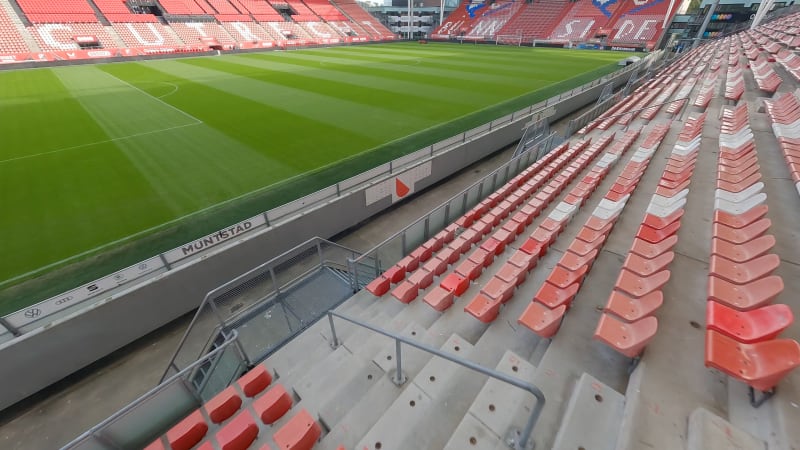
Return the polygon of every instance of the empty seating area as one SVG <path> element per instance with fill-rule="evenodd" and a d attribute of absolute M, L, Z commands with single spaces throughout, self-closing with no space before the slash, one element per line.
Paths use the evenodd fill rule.
<path fill-rule="evenodd" d="M 93 36 L 97 38 L 101 47 L 106 48 L 112 48 L 116 47 L 115 41 L 106 30 L 103 26 L 98 23 L 70 23 L 66 24 L 39 24 L 27 28 L 42 51 L 57 51 L 79 49 L 79 45 L 75 41 L 75 36 Z"/>
<path fill-rule="evenodd" d="M 510 19 L 498 33 L 500 35 L 519 35 L 523 36 L 527 39 L 540 39 L 545 38 L 550 35 L 556 25 L 559 18 L 570 6 L 569 2 L 565 0 L 546 0 L 537 2 L 527 3 L 523 5 L 519 12 Z"/>
<path fill-rule="evenodd" d="M 263 448 L 293 449 L 299 450 L 312 448 L 321 434 L 321 427 L 311 416 L 307 410 L 295 405 L 293 399 L 284 386 L 278 383 L 272 384 L 273 376 L 263 365 L 258 365 L 231 385 L 206 402 L 202 407 L 191 413 L 171 428 L 162 436 L 147 446 L 145 450 L 186 449 L 196 448 L 213 449 L 215 444 L 226 450 L 246 449 L 261 444 Z"/>
<path fill-rule="evenodd" d="M 777 337 L 794 322 L 792 309 L 786 305 L 772 302 L 785 289 L 782 278 L 772 273 L 782 264 L 777 254 L 769 253 L 776 243 L 774 236 L 767 233 L 772 222 L 766 216 L 768 209 L 755 144 L 750 126 L 747 104 L 741 103 L 736 107 L 723 108 L 714 207 L 714 220 L 712 234 L 712 253 L 710 261 L 706 321 L 705 364 L 749 385 L 751 405 L 757 406 L 774 394 L 775 386 L 790 372 L 800 365 L 800 345 L 796 340 Z M 763 391 L 764 395 L 757 399 L 753 390 Z"/>
<path fill-rule="evenodd" d="M 151 14 L 135 14 L 130 11 L 124 0 L 93 0 L 103 15 L 111 22 L 158 22 L 155 16 Z"/>
<path fill-rule="evenodd" d="M 561 137 L 536 160 L 488 175 L 475 196 L 449 197 L 447 213 L 386 246 L 363 260 L 369 283 L 336 308 L 337 313 L 537 387 L 547 398 L 527 448 L 555 449 L 724 448 L 800 448 L 800 432 L 792 427 L 800 397 L 800 327 L 793 319 L 800 306 L 800 266 L 797 239 L 800 216 L 800 97 L 796 91 L 800 60 L 791 47 L 800 33 L 799 14 L 668 57 L 655 52 L 635 83 L 618 82 L 615 101 L 573 135 Z M 433 449 L 506 448 L 518 438 L 537 400 L 527 392 L 404 345 L 341 317 L 314 322 L 284 346 L 247 369 L 149 440 L 146 449 Z M 264 0 L 162 0 L 172 14 L 215 16 L 217 21 L 156 23 L 115 22 L 112 29 L 131 47 L 197 45 L 210 36 L 225 45 L 256 40 L 286 43 L 350 35 L 389 37 L 392 33 L 353 1 L 339 2 L 290 0 L 295 21 L 286 21 Z M 528 4 L 504 27 L 551 39 L 587 39 L 616 19 L 610 40 L 650 44 L 661 31 L 657 13 L 667 5 L 636 10 L 632 3 L 542 1 Z M 98 22 L 49 27 L 39 23 L 30 28 L 42 48 L 63 51 L 75 35 L 95 35 L 109 47 L 113 40 Z M 698 423 L 693 420 L 698 409 L 713 411 L 714 421 Z M 109 3 L 100 9 L 110 17 L 125 12 Z M 393 211 L 417 206 L 411 197 Z"/>
<path fill-rule="evenodd" d="M 296 14 L 292 14 L 292 19 L 298 22 L 317 22 L 321 20 L 308 6 L 300 0 L 286 0 L 286 2 Z"/>
<path fill-rule="evenodd" d="M 312 11 L 321 18 L 326 21 L 345 21 L 347 20 L 340 10 L 339 10 L 327 0 L 307 0 L 305 3 L 308 7 Z"/>
<path fill-rule="evenodd" d="M 166 13 L 174 15 L 213 15 L 214 13 L 213 9 L 203 0 L 160 0 L 160 3 L 163 7 Z"/>
<path fill-rule="evenodd" d="M 663 29 L 664 15 L 654 15 L 634 14 L 622 16 L 614 23 L 610 37 L 611 42 L 618 43 L 650 44 L 651 49 L 655 43 L 655 40 L 660 36 Z"/>
<path fill-rule="evenodd" d="M 30 21 L 35 24 L 38 23 L 97 23 L 97 18 L 94 11 L 86 0 L 67 0 L 55 2 L 44 0 L 17 0 L 20 7 Z"/>
<path fill-rule="evenodd" d="M 369 37 L 375 38 L 392 39 L 396 37 L 392 32 L 366 11 L 354 0 L 340 0 L 336 2 L 336 6 L 353 22 L 363 29 Z"/>
<path fill-rule="evenodd" d="M 571 41 L 575 40 L 577 41 L 589 39 L 595 37 L 596 32 L 599 28 L 607 26 L 613 13 L 616 9 L 617 3 L 609 4 L 600 8 L 591 0 L 578 0 L 554 29 L 549 38 L 550 40 Z"/>
<path fill-rule="evenodd" d="M 202 44 L 204 38 L 215 38 L 220 45 L 234 45 L 236 42 L 232 36 L 219 24 L 211 22 L 196 22 L 192 23 L 174 22 L 169 25 L 170 27 L 186 45 L 195 45 Z"/>
<path fill-rule="evenodd" d="M 132 22 L 126 23 L 112 23 L 113 29 L 126 45 L 133 47 L 137 47 L 174 46 L 178 47 L 186 45 L 176 37 L 173 31 L 156 21 L 149 23 Z"/>
<path fill-rule="evenodd" d="M 0 53 L 24 53 L 30 51 L 24 41 L 17 27 L 10 19 L 2 5 L 0 5 Z"/>
<path fill-rule="evenodd" d="M 777 140 L 793 182 L 800 196 L 800 102 L 795 93 L 787 92 L 772 100 L 765 100 L 764 104 L 771 121 L 774 134 Z"/>
<path fill-rule="evenodd" d="M 243 13 L 247 12 L 251 14 L 253 18 L 260 22 L 281 22 L 285 20 L 268 2 L 257 0 L 231 0 Z"/>

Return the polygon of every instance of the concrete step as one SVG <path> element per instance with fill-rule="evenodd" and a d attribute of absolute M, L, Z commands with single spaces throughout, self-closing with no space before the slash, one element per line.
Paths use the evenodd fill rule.
<path fill-rule="evenodd" d="M 290 381 L 298 378 L 307 372 L 309 368 L 335 350 L 330 347 L 328 340 L 319 332 L 321 321 L 294 338 L 279 350 L 267 358 L 265 363 L 268 368 L 275 371 L 279 377 Z"/>
<path fill-rule="evenodd" d="M 331 426 L 329 432 L 315 448 L 326 450 L 336 450 L 340 445 L 353 450 L 361 438 L 378 420 L 383 412 L 387 410 L 403 391 L 411 384 L 407 383 L 402 386 L 396 386 L 392 380 L 390 375 L 386 374 L 377 381 L 369 390 L 336 424 Z"/>
<path fill-rule="evenodd" d="M 460 450 L 465 448 L 487 450 L 506 447 L 509 442 L 517 439 L 529 416 L 535 401 L 531 395 L 504 382 L 494 379 L 489 379 L 478 394 L 468 411 L 444 448 L 448 450 Z M 496 368 L 498 371 L 522 380 L 532 380 L 536 368 L 512 351 L 506 351 Z"/>
<path fill-rule="evenodd" d="M 304 376 L 292 384 L 292 388 L 304 407 L 313 415 L 317 415 L 322 423 L 328 428 L 343 418 L 347 413 L 384 375 L 384 371 L 379 367 L 371 362 L 358 359 L 345 346 L 341 346 L 316 365 Z"/>
<path fill-rule="evenodd" d="M 767 446 L 765 442 L 736 427 L 726 420 L 703 408 L 697 408 L 690 415 L 688 421 L 687 450 L 766 450 Z"/>
<path fill-rule="evenodd" d="M 607 386 L 587 373 L 583 373 L 576 386 L 557 434 L 553 448 L 557 450 L 572 450 L 576 449 L 595 450 L 613 450 L 616 445 L 618 432 L 621 424 L 625 399 L 623 395 Z"/>
<path fill-rule="evenodd" d="M 433 357 L 414 378 L 402 394 L 398 397 L 360 441 L 356 448 L 381 449 L 407 449 L 442 448 L 473 400 L 477 388 L 484 382 L 485 377 L 441 358 Z M 454 333 L 441 348 L 446 352 L 468 358 L 473 346 Z"/>

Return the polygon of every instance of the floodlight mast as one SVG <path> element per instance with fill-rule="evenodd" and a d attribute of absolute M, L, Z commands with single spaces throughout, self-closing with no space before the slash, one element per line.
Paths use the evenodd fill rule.
<path fill-rule="evenodd" d="M 439 24 L 440 28 L 443 22 L 444 16 L 445 0 L 440 0 L 440 19 Z"/>
<path fill-rule="evenodd" d="M 702 24 L 697 34 L 693 44 L 692 48 L 696 48 L 699 44 L 704 34 L 714 12 L 719 3 L 720 0 L 716 0 L 715 2 L 711 4 Z"/>
<path fill-rule="evenodd" d="M 408 38 L 409 40 L 413 39 L 412 28 L 412 24 L 413 4 L 413 0 L 408 0 Z"/>

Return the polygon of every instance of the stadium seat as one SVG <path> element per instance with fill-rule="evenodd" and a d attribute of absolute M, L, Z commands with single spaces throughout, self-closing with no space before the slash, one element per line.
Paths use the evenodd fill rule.
<path fill-rule="evenodd" d="M 633 298 L 618 290 L 613 290 L 604 309 L 605 312 L 614 314 L 625 322 L 635 322 L 643 318 L 651 315 L 663 305 L 663 294 L 659 289 L 639 298 Z"/>
<path fill-rule="evenodd" d="M 800 344 L 790 339 L 777 339 L 749 344 L 741 343 L 714 330 L 707 330 L 705 345 L 705 365 L 719 370 L 759 391 L 770 391 L 790 372 L 800 365 Z"/>
<path fill-rule="evenodd" d="M 177 424 L 168 430 L 166 434 L 168 442 L 172 450 L 188 450 L 192 448 L 204 438 L 208 430 L 208 426 L 200 410 L 196 410 Z"/>
<path fill-rule="evenodd" d="M 322 431 L 320 425 L 316 423 L 309 413 L 306 409 L 302 409 L 285 424 L 273 434 L 273 438 L 279 449 L 284 450 L 309 450 L 314 446 Z"/>
<path fill-rule="evenodd" d="M 219 424 L 231 417 L 242 405 L 242 400 L 236 391 L 233 386 L 229 386 L 204 404 L 204 408 L 212 422 Z"/>
<path fill-rule="evenodd" d="M 708 301 L 707 306 L 706 323 L 708 328 L 723 334 L 739 342 L 750 344 L 774 339 L 785 329 L 793 323 L 793 315 L 791 310 L 787 305 L 777 304 L 764 306 L 747 311 L 739 311 L 714 301 Z"/>
<path fill-rule="evenodd" d="M 268 425 L 273 423 L 282 417 L 292 406 L 292 398 L 281 384 L 276 384 L 274 387 L 253 401 L 252 405 L 256 413 L 263 423 Z"/>
<path fill-rule="evenodd" d="M 228 423 L 221 428 L 215 435 L 217 441 L 223 450 L 245 450 L 255 441 L 259 433 L 259 428 L 249 410 L 243 410 Z"/>
<path fill-rule="evenodd" d="M 732 308 L 743 311 L 760 307 L 769 303 L 784 290 L 784 286 L 782 279 L 777 276 L 768 276 L 745 284 L 739 285 L 729 282 L 721 278 L 712 275 L 709 276 L 708 291 L 708 299 L 722 303 Z"/>
<path fill-rule="evenodd" d="M 541 337 L 548 338 L 552 337 L 557 331 L 568 306 L 563 304 L 553 309 L 551 309 L 538 302 L 531 302 L 519 318 L 518 323 L 526 327 Z"/>
<path fill-rule="evenodd" d="M 257 365 L 241 377 L 239 379 L 237 383 L 247 397 L 254 397 L 265 390 L 272 383 L 272 376 L 264 365 Z"/>
<path fill-rule="evenodd" d="M 645 317 L 634 322 L 630 323 L 623 322 L 608 314 L 603 314 L 600 320 L 597 328 L 594 334 L 594 338 L 606 344 L 620 353 L 630 358 L 635 358 L 641 355 L 644 349 L 654 336 L 658 327 L 658 322 L 656 318 L 651 316 Z"/>

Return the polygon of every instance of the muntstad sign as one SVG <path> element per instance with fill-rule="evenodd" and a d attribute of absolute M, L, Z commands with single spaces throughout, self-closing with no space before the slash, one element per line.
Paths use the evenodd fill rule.
<path fill-rule="evenodd" d="M 232 239 L 246 232 L 266 224 L 266 219 L 262 214 L 238 223 L 226 228 L 164 253 L 163 255 L 168 263 L 173 263 Z"/>

